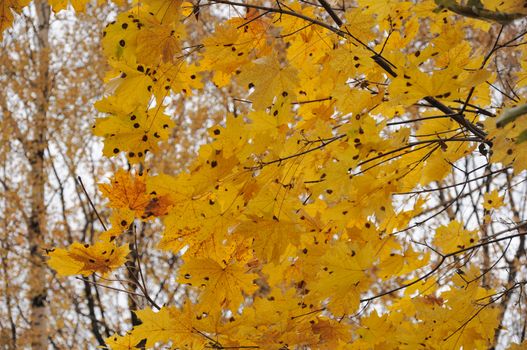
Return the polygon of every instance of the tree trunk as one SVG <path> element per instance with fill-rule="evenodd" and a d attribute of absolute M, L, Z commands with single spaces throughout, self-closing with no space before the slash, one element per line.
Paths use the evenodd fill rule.
<path fill-rule="evenodd" d="M 37 108 L 35 113 L 31 140 L 29 144 L 28 160 L 31 167 L 32 176 L 30 184 L 30 203 L 31 209 L 28 231 L 28 236 L 30 251 L 31 268 L 28 275 L 29 279 L 28 284 L 30 288 L 29 294 L 31 309 L 30 321 L 31 325 L 31 347 L 35 350 L 44 350 L 48 348 L 48 316 L 46 303 L 47 287 L 47 276 L 45 263 L 41 248 L 44 241 L 44 236 L 46 229 L 45 187 L 46 179 L 44 154 L 47 147 L 47 135 L 46 118 L 48 106 L 48 99 L 50 90 L 49 67 L 49 37 L 50 9 L 46 2 L 39 0 L 35 0 L 35 11 L 37 19 L 36 26 L 37 35 L 38 55 L 37 63 L 38 69 L 36 80 L 38 88 L 36 102 Z"/>

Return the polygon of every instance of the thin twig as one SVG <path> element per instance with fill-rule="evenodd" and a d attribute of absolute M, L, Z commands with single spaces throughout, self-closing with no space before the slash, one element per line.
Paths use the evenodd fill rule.
<path fill-rule="evenodd" d="M 87 191 L 84 185 L 80 176 L 77 176 L 76 180 L 83 190 L 86 196 L 89 203 L 96 215 L 98 219 L 105 231 L 107 230 L 107 228 L 99 214 Z"/>

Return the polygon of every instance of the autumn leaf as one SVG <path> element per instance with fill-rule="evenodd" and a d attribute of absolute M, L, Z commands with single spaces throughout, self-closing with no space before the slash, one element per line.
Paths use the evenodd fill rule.
<path fill-rule="evenodd" d="M 482 0 L 482 3 L 485 9 L 488 9 L 493 11 L 512 14 L 515 13 L 527 14 L 525 0 L 499 0 L 501 1 L 495 0 Z"/>
<path fill-rule="evenodd" d="M 251 295 L 258 287 L 252 282 L 258 277 L 253 273 L 248 273 L 248 267 L 244 266 L 246 264 L 233 261 L 226 261 L 218 262 L 209 258 L 195 259 L 189 258 L 182 267 L 179 273 L 179 282 L 198 287 L 202 291 L 200 295 L 200 300 L 201 304 L 210 306 L 219 305 L 236 309 L 244 299 L 243 295 Z"/>
<path fill-rule="evenodd" d="M 128 230 L 132 225 L 134 221 L 135 217 L 135 212 L 127 207 L 122 207 L 120 208 L 113 208 L 112 213 L 110 217 L 110 221 L 111 227 L 107 230 L 103 232 L 99 235 L 98 239 L 104 241 L 113 241 L 117 237 Z"/>
<path fill-rule="evenodd" d="M 118 104 L 118 100 L 112 99 L 107 99 L 98 102 L 97 106 L 101 112 L 109 113 L 111 116 L 97 119 L 93 129 L 94 134 L 105 138 L 103 154 L 109 157 L 116 156 L 122 151 L 126 152 L 127 158 L 133 163 L 141 162 L 148 152 L 155 152 L 158 148 L 158 142 L 162 140 L 166 140 L 171 129 L 175 125 L 171 119 L 158 109 L 148 111 L 144 111 L 140 109 L 123 109 Z"/>
<path fill-rule="evenodd" d="M 476 243 L 478 236 L 477 231 L 473 231 L 465 230 L 462 223 L 458 221 L 453 221 L 446 225 L 442 226 L 437 229 L 434 238 L 434 244 L 441 249 L 445 253 L 449 253 L 461 249 L 465 248 Z"/>
<path fill-rule="evenodd" d="M 115 334 L 105 339 L 107 346 L 114 350 L 131 350 L 136 349 L 136 345 L 140 343 L 142 339 L 138 339 L 133 333 L 127 332 L 124 336 L 120 336 Z"/>
<path fill-rule="evenodd" d="M 136 217 L 141 217 L 146 207 L 149 205 L 151 197 L 146 193 L 146 185 L 144 175 L 134 175 L 121 169 L 115 173 L 109 184 L 99 184 L 99 188 L 105 197 L 109 199 L 110 203 L 110 207 L 120 209 L 128 209 L 135 212 Z"/>
<path fill-rule="evenodd" d="M 255 88 L 250 96 L 255 109 L 265 108 L 273 102 L 274 97 L 280 95 L 284 97 L 289 96 L 294 97 L 296 94 L 296 89 L 298 85 L 297 71 L 293 67 L 284 65 L 275 57 L 270 56 L 256 60 L 238 75 L 239 82 L 250 88 Z"/>
<path fill-rule="evenodd" d="M 146 62 L 150 65 L 156 65 L 162 62 L 172 62 L 181 50 L 180 44 L 184 37 L 184 33 L 181 28 L 181 26 L 155 24 L 140 30 L 137 38 L 138 44 L 137 50 L 138 62 Z"/>
<path fill-rule="evenodd" d="M 113 243 L 107 242 L 98 242 L 92 245 L 75 242 L 66 249 L 55 249 L 48 254 L 49 258 L 48 265 L 58 272 L 58 274 L 63 276 L 79 274 L 86 276 L 96 273 L 100 274 L 104 276 L 124 264 L 129 251 L 128 245 L 117 246 Z"/>
<path fill-rule="evenodd" d="M 50 0 L 49 3 L 51 6 L 54 12 L 58 12 L 67 8 L 70 3 L 72 7 L 73 7 L 75 11 L 79 12 L 83 12 L 85 10 L 86 6 L 89 2 L 85 0 Z"/>
<path fill-rule="evenodd" d="M 144 3 L 147 5 L 151 13 L 162 23 L 171 23 L 181 19 L 181 15 L 184 10 L 181 6 L 184 4 L 183 0 L 146 0 Z"/>
<path fill-rule="evenodd" d="M 488 210 L 492 209 L 496 209 L 502 207 L 504 204 L 504 197 L 499 195 L 498 191 L 497 190 L 493 190 L 493 191 L 485 193 L 484 196 L 484 202 L 483 207 Z"/>
<path fill-rule="evenodd" d="M 16 0 L 2 0 L 0 3 L 0 41 L 3 37 L 4 30 L 8 28 L 12 25 L 14 18 L 14 14 L 20 14 L 23 8 L 29 4 L 29 1 L 25 0 L 20 1 Z"/>
<path fill-rule="evenodd" d="M 360 249 L 344 243 L 339 243 L 327 250 L 318 263 L 318 271 L 316 279 L 311 287 L 315 293 L 320 293 L 330 298 L 329 309 L 336 313 L 353 313 L 358 307 L 361 292 L 368 288 L 370 281 L 366 268 L 370 263 L 372 256 L 371 248 L 367 247 Z"/>
<path fill-rule="evenodd" d="M 201 326 L 199 321 L 202 314 L 197 308 L 193 307 L 190 303 L 186 303 L 181 309 L 174 307 L 164 307 L 157 312 L 149 309 L 140 310 L 136 311 L 137 317 L 141 320 L 141 324 L 133 329 L 132 335 L 137 339 L 146 339 L 145 346 L 150 348 L 159 343 L 167 343 L 170 341 L 183 347 L 196 348 L 203 347 L 207 342 L 207 338 L 200 335 L 198 331 Z"/>

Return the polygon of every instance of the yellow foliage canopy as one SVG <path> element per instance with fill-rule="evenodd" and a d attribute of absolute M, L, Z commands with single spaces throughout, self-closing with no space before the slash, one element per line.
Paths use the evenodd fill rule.
<path fill-rule="evenodd" d="M 110 203 L 112 228 L 99 237 L 105 241 L 87 247 L 75 242 L 68 250 L 58 249 L 51 253 L 49 264 L 61 274 L 105 274 L 123 264 L 129 248 L 114 246 L 113 239 L 129 228 L 135 218 L 159 217 L 165 227 L 156 247 L 184 257 L 173 277 L 185 290 L 177 306 L 160 307 L 144 296 L 158 311 L 146 309 L 135 312 L 141 323 L 122 336 L 114 335 L 106 341 L 118 350 L 142 343 L 147 347 L 170 343 L 180 348 L 345 349 L 484 349 L 494 346 L 502 310 L 494 304 L 505 295 L 487 280 L 489 261 L 476 255 L 481 246 L 502 242 L 489 240 L 487 225 L 501 225 L 485 214 L 508 204 L 494 185 L 474 200 L 471 184 L 493 174 L 491 170 L 512 176 L 526 169 L 525 151 L 515 141 L 525 120 L 499 130 L 493 123 L 498 98 L 492 86 L 499 83 L 500 62 L 490 63 L 498 45 L 483 45 L 471 37 L 489 39 L 486 26 L 470 16 L 458 16 L 452 1 L 357 1 L 357 6 L 335 10 L 323 0 L 321 6 L 293 1 L 269 5 L 233 4 L 236 15 L 213 25 L 199 38 L 190 29 L 200 25 L 200 4 L 153 0 L 140 3 L 120 15 L 103 30 L 103 49 L 111 68 L 107 77 L 107 95 L 95 105 L 106 116 L 95 120 L 94 133 L 104 138 L 104 156 L 111 157 L 125 152 L 132 171 L 117 170 L 110 182 L 99 187 Z M 174 174 L 145 171 L 160 158 L 158 142 L 167 141 L 175 125 L 168 103 L 196 101 L 219 88 L 227 106 L 214 106 L 224 117 L 220 123 L 203 125 L 209 136 L 190 165 Z M 523 11 L 510 2 L 483 2 L 491 11 Z M 502 95 L 502 108 L 522 99 Z M 470 198 L 473 215 L 460 210 Z M 527 49 L 520 47 L 517 56 L 527 58 Z"/>

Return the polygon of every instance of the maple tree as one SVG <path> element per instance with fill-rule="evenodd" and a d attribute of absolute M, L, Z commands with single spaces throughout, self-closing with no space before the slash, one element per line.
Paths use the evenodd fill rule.
<path fill-rule="evenodd" d="M 526 1 L 357 1 L 349 4 L 298 1 L 269 3 L 220 0 L 185 2 L 178 0 L 144 0 L 123 11 L 102 31 L 102 47 L 110 69 L 106 77 L 107 93 L 94 105 L 104 116 L 96 119 L 92 132 L 104 140 L 103 154 L 122 163 L 107 183 L 101 178 L 100 191 L 108 202 L 110 227 L 100 232 L 92 242 L 78 242 L 49 251 L 49 264 L 60 275 L 98 276 L 89 285 L 116 288 L 108 276 L 124 265 L 133 289 L 121 291 L 141 299 L 145 308 L 134 302 L 131 327 L 98 343 L 113 349 L 151 348 L 164 343 L 174 348 L 349 349 L 458 349 L 519 348 L 525 346 L 525 280 L 526 192 L 524 180 L 527 165 L 522 134 L 527 128 L 527 118 L 507 118 L 511 122 L 497 124 L 498 118 L 525 104 Z M 203 104 L 225 117 L 208 126 L 208 142 L 201 142 L 193 160 L 173 169 L 165 165 L 178 159 L 166 149 L 174 146 L 173 132 L 186 122 L 173 108 L 174 103 L 199 105 L 203 96 L 222 96 L 225 105 Z M 174 283 L 173 292 L 154 296 L 156 267 L 143 260 L 159 249 L 179 258 L 178 268 L 166 271 Z M 154 247 L 138 240 L 137 230 L 158 220 L 164 224 Z M 22 3 L 4 4 L 17 12 Z M 58 11 L 67 4 L 49 3 Z M 84 3 L 73 2 L 74 9 L 82 10 Z"/>

